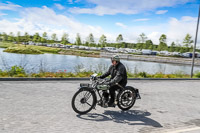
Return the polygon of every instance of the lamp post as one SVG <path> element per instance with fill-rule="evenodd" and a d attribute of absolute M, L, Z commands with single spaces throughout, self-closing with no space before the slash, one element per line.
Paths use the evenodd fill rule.
<path fill-rule="evenodd" d="M 191 79 L 193 77 L 193 73 L 194 63 L 195 59 L 194 61 L 195 57 L 195 52 L 197 40 L 198 30 L 199 25 L 200 13 L 200 3 L 199 6 L 199 10 L 197 24 L 196 33 L 194 45 L 193 50 L 192 62 L 191 73 Z"/>

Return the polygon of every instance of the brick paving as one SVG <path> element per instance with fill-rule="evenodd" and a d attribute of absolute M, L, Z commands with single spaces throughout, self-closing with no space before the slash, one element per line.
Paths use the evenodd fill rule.
<path fill-rule="evenodd" d="M 95 133 L 138 133 L 160 133 L 176 131 L 184 129 L 200 127 L 200 80 L 194 80 L 187 81 L 179 80 L 171 80 L 163 81 L 155 80 L 157 81 L 149 80 L 131 80 L 127 84 L 140 89 L 142 99 L 137 101 L 133 108 L 128 111 L 123 112 L 118 107 L 114 108 L 102 108 L 98 106 L 96 109 L 85 115 L 79 115 L 74 112 L 71 107 L 71 100 L 79 85 L 79 82 L 89 82 L 87 81 L 11 81 L 0 81 L 0 133 Z M 183 133 L 193 133 L 200 132 L 200 130 L 195 130 Z"/>

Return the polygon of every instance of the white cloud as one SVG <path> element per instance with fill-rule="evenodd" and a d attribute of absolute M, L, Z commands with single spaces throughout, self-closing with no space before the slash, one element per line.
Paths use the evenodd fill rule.
<path fill-rule="evenodd" d="M 196 17 L 185 16 L 183 17 L 179 20 L 175 18 L 171 18 L 169 22 L 168 32 L 166 34 L 168 35 L 168 39 L 171 41 L 176 41 L 178 39 L 182 44 L 184 37 L 185 39 L 185 37 L 188 32 L 191 36 L 192 34 L 192 39 L 196 38 L 195 37 L 195 33 L 196 29 L 197 19 Z M 197 39 L 199 40 L 198 43 L 200 40 L 200 38 Z"/>
<path fill-rule="evenodd" d="M 170 44 L 174 41 L 175 43 L 178 42 L 181 44 L 182 44 L 183 40 L 188 32 L 192 37 L 193 41 L 195 37 L 196 23 L 197 25 L 197 19 L 196 17 L 184 16 L 180 18 L 182 19 L 172 18 L 170 18 L 168 22 L 160 24 L 151 25 L 137 26 L 127 27 L 128 30 L 124 31 L 123 36 L 124 34 L 124 38 L 126 38 L 126 41 L 133 42 L 137 42 L 137 39 L 141 33 L 145 33 L 149 40 L 150 38 L 154 43 L 155 44 L 159 44 L 159 39 L 162 34 L 168 35 L 167 36 L 167 41 L 168 45 L 172 45 Z M 198 46 L 200 46 L 200 38 L 198 38 Z"/>
<path fill-rule="evenodd" d="M 184 4 L 190 1 L 194 1 L 192 0 L 153 0 L 139 0 L 141 1 L 135 0 L 88 0 L 86 1 L 95 5 L 95 7 L 91 8 L 81 8 L 77 7 L 73 8 L 70 8 L 69 11 L 73 13 L 80 14 L 84 13 L 85 14 L 93 14 L 102 15 L 106 14 L 113 15 L 118 13 L 127 14 L 135 14 L 146 11 L 150 11 L 158 8 L 165 7 L 172 7 L 178 4 Z"/>
<path fill-rule="evenodd" d="M 141 19 L 134 19 L 133 21 L 137 22 L 138 21 L 147 21 L 151 19 L 143 18 Z"/>
<path fill-rule="evenodd" d="M 62 10 L 66 8 L 60 4 L 55 4 L 57 3 L 53 4 L 60 10 Z"/>
<path fill-rule="evenodd" d="M 68 0 L 69 4 L 77 3 L 81 1 L 82 0 Z"/>
<path fill-rule="evenodd" d="M 149 26 L 151 25 L 135 26 L 127 27 L 128 30 L 124 31 L 123 36 L 124 34 L 125 41 L 137 43 L 138 38 L 141 33 L 145 33 L 146 36 L 153 41 L 154 44 L 158 44 L 160 35 L 167 32 L 166 28 L 162 28 L 168 26 L 168 24 L 157 24 L 155 25 Z"/>
<path fill-rule="evenodd" d="M 73 0 L 69 0 L 67 1 L 71 4 L 73 4 Z"/>
<path fill-rule="evenodd" d="M 157 14 L 164 14 L 168 12 L 168 10 L 160 10 L 155 13 Z"/>
<path fill-rule="evenodd" d="M 0 11 L 0 16 L 3 16 L 8 14 L 2 13 Z"/>
<path fill-rule="evenodd" d="M 83 40 L 92 32 L 97 41 L 103 33 L 105 36 L 106 34 L 108 42 L 114 42 L 118 34 L 123 34 L 124 41 L 131 42 L 137 42 L 137 39 L 141 33 L 145 33 L 149 39 L 151 39 L 155 44 L 159 44 L 159 37 L 163 34 L 167 34 L 168 45 L 170 45 L 172 41 L 177 41 L 178 39 L 181 43 L 187 33 L 191 34 L 194 40 L 197 19 L 196 17 L 184 16 L 180 19 L 174 18 L 170 18 L 168 22 L 160 24 L 156 23 L 155 25 L 148 25 L 148 24 L 140 26 L 135 25 L 131 26 L 128 26 L 124 24 L 119 22 L 115 23 L 118 27 L 119 26 L 123 28 L 119 30 L 121 33 L 114 32 L 113 34 L 112 31 L 105 32 L 106 29 L 103 29 L 99 26 L 93 26 L 86 24 L 81 23 L 71 18 L 64 15 L 56 14 L 55 11 L 45 6 L 41 8 L 22 8 L 21 13 L 22 18 L 15 19 L 15 22 L 4 19 L 0 21 L 0 31 L 8 33 L 11 32 L 17 33 L 17 31 L 21 31 L 22 33 L 27 32 L 33 34 L 36 32 L 40 33 L 47 32 L 49 37 L 50 37 L 52 33 L 56 33 L 60 39 L 64 31 L 65 32 L 68 33 L 72 42 L 74 39 L 75 41 L 76 33 L 80 33 Z M 138 19 L 135 21 L 147 21 L 147 18 L 143 18 L 142 19 Z M 0 15 L 7 15 L 5 14 L 0 12 Z M 198 42 L 200 42 L 200 38 L 198 38 Z"/>
<path fill-rule="evenodd" d="M 116 24 L 115 22 L 116 25 L 125 29 L 128 27 L 122 23 L 117 22 Z"/>
<path fill-rule="evenodd" d="M 10 2 L 6 2 L 8 3 L 0 3 L 0 10 L 17 10 L 15 9 L 22 7 L 19 5 L 17 5 Z"/>
<path fill-rule="evenodd" d="M 107 7 L 99 6 L 98 7 L 90 9 L 91 8 L 81 8 L 77 7 L 71 8 L 68 10 L 72 13 L 79 14 L 96 14 L 100 16 L 103 16 L 105 14 L 113 15 L 117 13 L 123 12 L 125 14 L 135 14 L 139 12 L 135 11 L 136 12 L 132 11 L 123 9 L 122 8 L 120 12 L 120 9 L 111 9 Z"/>
<path fill-rule="evenodd" d="M 103 34 L 104 34 L 108 37 L 112 37 L 112 35 L 108 33 L 105 33 L 103 29 L 99 26 L 93 26 L 81 23 L 77 21 L 72 18 L 67 17 L 63 15 L 56 14 L 53 10 L 45 6 L 41 8 L 26 8 L 22 13 L 21 11 L 21 16 L 23 16 L 23 18 L 18 19 L 14 22 L 5 19 L 1 20 L 0 21 L 0 31 L 3 31 L 7 33 L 12 32 L 17 33 L 19 30 L 22 34 L 25 32 L 27 32 L 32 35 L 37 32 L 38 32 L 41 36 L 43 32 L 47 32 L 50 38 L 51 34 L 56 33 L 59 38 L 60 39 L 63 33 L 64 32 L 68 33 L 72 42 L 75 38 L 76 37 L 76 33 L 80 33 L 83 41 L 90 33 L 93 33 L 94 37 L 100 38 L 99 37 Z"/>

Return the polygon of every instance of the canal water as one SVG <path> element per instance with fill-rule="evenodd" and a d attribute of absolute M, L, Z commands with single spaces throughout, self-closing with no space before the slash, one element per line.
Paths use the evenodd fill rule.
<path fill-rule="evenodd" d="M 62 71 L 73 72 L 86 70 L 101 71 L 105 72 L 111 64 L 111 63 L 110 59 L 106 58 L 102 58 L 84 57 L 68 55 L 52 54 L 43 54 L 39 55 L 25 54 L 21 54 L 9 53 L 3 52 L 4 48 L 0 48 L 0 69 L 4 70 L 8 69 L 12 66 L 16 65 L 24 67 L 27 72 L 38 72 L 41 70 L 46 71 L 57 72 Z M 190 75 L 191 67 L 192 66 L 188 65 L 169 64 L 163 63 L 149 62 L 139 61 L 135 61 L 121 60 L 122 63 L 127 67 L 128 71 L 133 72 L 146 72 L 152 74 L 156 73 L 157 72 L 161 72 L 167 74 L 181 72 L 183 72 Z M 194 71 L 200 71 L 200 67 L 196 67 L 195 66 Z"/>

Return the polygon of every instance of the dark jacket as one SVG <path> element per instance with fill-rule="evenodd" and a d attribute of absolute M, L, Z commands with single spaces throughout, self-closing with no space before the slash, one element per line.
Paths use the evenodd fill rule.
<path fill-rule="evenodd" d="M 117 83 L 123 86 L 125 86 L 127 83 L 127 74 L 125 66 L 120 62 L 115 66 L 111 65 L 109 68 L 109 70 L 107 72 L 100 76 L 101 79 L 102 77 L 102 79 L 110 75 L 111 75 L 111 77 L 110 84 L 114 84 Z"/>

